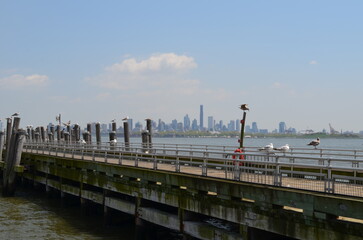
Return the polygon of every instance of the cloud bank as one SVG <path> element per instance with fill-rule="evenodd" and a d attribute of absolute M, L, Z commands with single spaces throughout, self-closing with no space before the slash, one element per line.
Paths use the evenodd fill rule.
<path fill-rule="evenodd" d="M 128 58 L 119 63 L 116 63 L 106 67 L 100 75 L 93 77 L 86 78 L 86 81 L 96 86 L 108 89 L 130 91 L 138 92 L 136 94 L 147 95 L 159 94 L 163 91 L 165 95 L 169 93 L 179 94 L 193 94 L 198 87 L 199 83 L 199 80 L 193 79 L 188 76 L 189 71 L 197 67 L 197 65 L 194 58 L 184 55 L 178 55 L 174 53 L 165 53 L 161 54 L 155 54 L 146 59 L 139 60 L 139 61 L 134 58 Z"/>
<path fill-rule="evenodd" d="M 46 85 L 48 81 L 48 76 L 44 75 L 39 75 L 37 74 L 26 76 L 19 74 L 15 74 L 8 77 L 2 78 L 0 78 L 0 87 L 2 88 L 13 89 L 29 87 L 37 87 Z"/>

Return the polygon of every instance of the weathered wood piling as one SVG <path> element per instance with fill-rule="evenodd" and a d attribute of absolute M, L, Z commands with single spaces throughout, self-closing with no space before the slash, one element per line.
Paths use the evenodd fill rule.
<path fill-rule="evenodd" d="M 101 137 L 100 124 L 98 121 L 95 125 L 96 133 L 96 139 L 97 145 L 100 145 L 101 143 Z"/>
<path fill-rule="evenodd" d="M 12 128 L 10 140 L 6 150 L 6 157 L 4 162 L 3 177 L 3 183 L 2 190 L 3 196 L 11 196 L 14 194 L 16 186 L 16 176 L 15 167 L 20 165 L 21 156 L 24 142 L 26 137 L 26 131 L 21 129 L 19 131 L 20 118 L 14 116 L 14 120 Z M 9 128 L 10 130 L 10 125 Z"/>
<path fill-rule="evenodd" d="M 0 161 L 3 161 L 2 155 L 3 151 L 4 144 L 5 138 L 4 132 L 2 131 L 0 131 Z"/>
<path fill-rule="evenodd" d="M 129 149 L 130 138 L 129 127 L 129 123 L 126 121 L 125 120 L 123 124 L 124 128 L 124 139 L 126 150 L 127 152 Z"/>

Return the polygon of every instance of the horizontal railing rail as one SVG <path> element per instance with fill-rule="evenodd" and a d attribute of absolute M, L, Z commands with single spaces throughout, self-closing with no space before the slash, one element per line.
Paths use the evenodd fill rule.
<path fill-rule="evenodd" d="M 92 161 L 97 161 L 115 164 L 125 165 L 191 174 L 263 184 L 337 194 L 363 197 L 363 159 L 359 159 L 353 156 L 328 155 L 304 154 L 297 154 L 293 151 L 288 153 L 249 151 L 242 153 L 234 153 L 232 147 L 216 146 L 161 144 L 117 144 L 113 145 L 104 143 L 100 144 L 33 143 L 29 142 L 23 145 L 26 152 Z"/>

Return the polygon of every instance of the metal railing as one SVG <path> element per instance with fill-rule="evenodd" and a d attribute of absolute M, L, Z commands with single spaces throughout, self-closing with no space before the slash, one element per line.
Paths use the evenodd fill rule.
<path fill-rule="evenodd" d="M 352 196 L 363 197 L 363 151 L 353 150 L 325 149 L 318 149 L 310 154 L 305 148 L 295 149 L 286 153 L 276 152 L 262 152 L 254 148 L 246 148 L 244 153 L 234 153 L 234 148 L 225 146 L 214 146 L 179 144 L 156 144 L 148 145 L 140 143 L 110 145 L 109 143 L 97 144 L 34 143 L 27 142 L 24 146 L 24 151 L 27 152 L 90 161 L 106 162 L 112 164 L 125 165 L 158 170 L 178 172 L 186 174 L 193 174 L 216 178 L 220 178 L 276 186 Z"/>

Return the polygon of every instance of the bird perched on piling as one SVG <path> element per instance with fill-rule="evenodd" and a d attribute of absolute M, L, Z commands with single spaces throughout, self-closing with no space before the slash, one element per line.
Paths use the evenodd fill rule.
<path fill-rule="evenodd" d="M 271 143 L 267 145 L 266 146 L 259 149 L 259 151 L 271 152 L 274 148 L 272 143 Z"/>
<path fill-rule="evenodd" d="M 125 121 L 129 119 L 129 116 L 127 116 L 121 120 Z"/>
<path fill-rule="evenodd" d="M 21 113 L 17 112 L 11 115 L 12 117 L 16 116 L 20 116 L 18 115 Z"/>
<path fill-rule="evenodd" d="M 242 104 L 242 106 L 241 104 L 239 108 L 244 111 L 248 110 L 249 112 L 249 109 L 248 104 Z"/>
<path fill-rule="evenodd" d="M 67 123 L 63 123 L 64 126 L 70 126 L 71 122 L 70 119 Z"/>
<path fill-rule="evenodd" d="M 310 145 L 315 147 L 316 148 L 320 143 L 320 141 L 319 136 L 317 139 L 312 141 L 308 144 L 306 145 Z"/>
<path fill-rule="evenodd" d="M 274 148 L 274 150 L 280 151 L 285 153 L 289 151 L 290 149 L 289 145 L 287 144 L 284 145 L 278 148 Z"/>
<path fill-rule="evenodd" d="M 111 120 L 112 123 L 117 121 L 115 120 L 117 119 L 115 119 Z"/>

